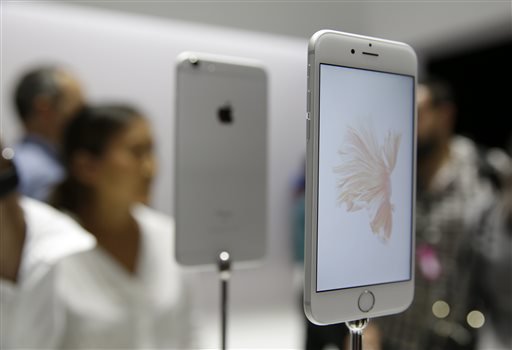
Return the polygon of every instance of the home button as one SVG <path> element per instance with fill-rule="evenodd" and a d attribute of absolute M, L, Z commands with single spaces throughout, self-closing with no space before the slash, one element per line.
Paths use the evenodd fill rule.
<path fill-rule="evenodd" d="M 365 290 L 359 297 L 358 301 L 358 305 L 359 309 L 363 312 L 369 312 L 373 307 L 375 302 L 375 298 L 372 292 Z"/>

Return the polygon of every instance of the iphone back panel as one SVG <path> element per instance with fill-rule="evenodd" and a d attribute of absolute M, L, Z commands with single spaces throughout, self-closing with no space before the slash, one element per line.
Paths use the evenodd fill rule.
<path fill-rule="evenodd" d="M 182 265 L 204 265 L 216 263 L 221 252 L 228 252 L 233 262 L 254 261 L 261 259 L 265 252 L 267 193 L 267 80 L 265 71 L 257 61 L 206 54 L 186 52 L 179 55 L 177 67 L 176 106 L 175 195 L 176 259 Z"/>

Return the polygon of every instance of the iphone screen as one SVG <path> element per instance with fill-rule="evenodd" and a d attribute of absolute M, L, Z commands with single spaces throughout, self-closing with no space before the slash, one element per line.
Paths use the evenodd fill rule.
<path fill-rule="evenodd" d="M 318 198 L 317 284 L 318 292 L 411 280 L 412 237 L 414 134 L 414 77 L 410 76 L 331 65 L 320 64 L 320 75 Z"/>

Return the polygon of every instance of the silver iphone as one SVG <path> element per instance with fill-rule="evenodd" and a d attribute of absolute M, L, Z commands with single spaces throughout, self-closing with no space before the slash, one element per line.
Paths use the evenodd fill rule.
<path fill-rule="evenodd" d="M 175 180 L 176 257 L 178 262 L 185 265 L 204 265 L 216 263 L 221 252 L 225 251 L 229 253 L 233 262 L 260 260 L 264 256 L 266 243 L 267 173 L 267 79 L 265 70 L 260 63 L 254 60 L 200 53 L 185 52 L 179 56 L 177 66 Z"/>
<path fill-rule="evenodd" d="M 412 47 L 402 43 L 327 30 L 318 32 L 311 38 L 308 51 L 307 136 L 305 279 L 304 306 L 308 319 L 317 324 L 330 324 L 397 313 L 406 309 L 414 298 L 414 230 L 416 147 L 416 120 L 415 91 L 417 72 L 417 59 Z"/>

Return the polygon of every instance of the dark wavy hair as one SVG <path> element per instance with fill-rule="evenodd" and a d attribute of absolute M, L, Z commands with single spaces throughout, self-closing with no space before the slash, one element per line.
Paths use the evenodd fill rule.
<path fill-rule="evenodd" d="M 88 187 L 79 181 L 75 176 L 72 169 L 74 158 L 78 152 L 86 152 L 96 157 L 100 157 L 104 153 L 113 137 L 117 135 L 122 131 L 136 118 L 141 118 L 142 114 L 133 107 L 124 105 L 104 105 L 95 107 L 88 106 L 84 107 L 68 125 L 65 131 L 63 139 L 62 159 L 64 164 L 67 175 L 63 182 L 58 185 L 54 191 L 50 201 L 53 206 L 61 210 L 76 212 L 79 204 L 88 199 L 90 195 L 90 191 Z"/>

